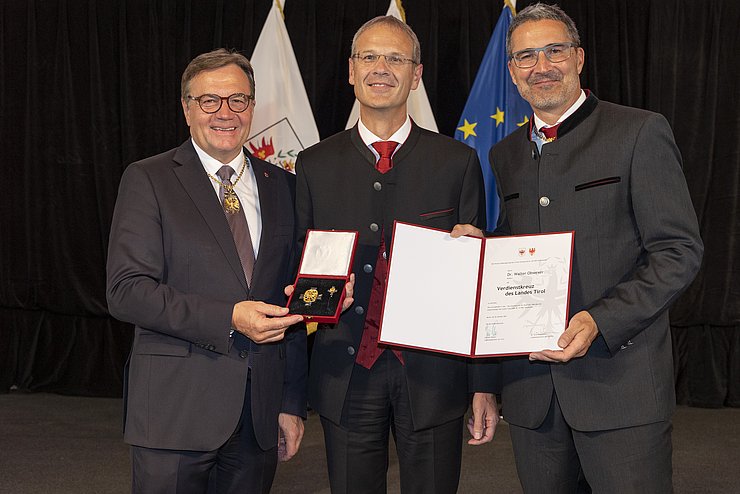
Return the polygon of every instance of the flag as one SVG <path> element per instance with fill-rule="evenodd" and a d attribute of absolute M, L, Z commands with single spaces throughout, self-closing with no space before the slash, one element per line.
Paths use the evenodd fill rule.
<path fill-rule="evenodd" d="M 407 111 L 417 125 L 431 131 L 438 132 L 438 128 L 424 87 L 423 80 L 420 80 L 419 84 L 416 90 L 412 90 L 407 101 Z M 405 22 L 405 14 L 402 13 L 401 0 L 391 0 L 389 8 L 386 15 L 393 16 Z M 359 102 L 355 100 L 353 107 L 345 128 L 349 129 L 355 125 L 359 118 L 360 113 L 359 106 Z"/>
<path fill-rule="evenodd" d="M 277 0 L 274 0 L 272 6 L 259 37 L 250 61 L 255 71 L 255 86 L 256 104 L 251 129 L 252 135 L 247 142 L 247 147 L 255 156 L 295 173 L 295 163 L 298 152 L 318 142 L 319 135 L 292 46 L 283 18 L 282 10 Z M 318 329 L 316 323 L 306 323 L 307 331 L 310 335 Z"/>
<path fill-rule="evenodd" d="M 507 0 L 496 25 L 473 84 L 455 134 L 455 138 L 476 149 L 482 169 L 485 184 L 486 196 L 487 230 L 495 229 L 499 208 L 494 176 L 488 160 L 488 153 L 493 144 L 499 141 L 522 125 L 528 124 L 531 107 L 519 94 L 508 73 L 506 49 L 506 35 L 513 16 L 514 6 Z"/>
<path fill-rule="evenodd" d="M 251 60 L 255 73 L 255 97 L 256 104 L 251 129 L 252 134 L 247 141 L 247 147 L 256 157 L 270 162 L 294 173 L 295 160 L 298 152 L 318 142 L 319 135 L 286 27 L 279 3 L 275 0 L 266 20 L 255 47 Z"/>

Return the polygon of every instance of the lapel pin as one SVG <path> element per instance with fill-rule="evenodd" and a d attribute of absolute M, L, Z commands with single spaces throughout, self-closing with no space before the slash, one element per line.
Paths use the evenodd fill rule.
<path fill-rule="evenodd" d="M 269 174 L 266 170 L 264 173 L 264 177 L 267 178 L 269 178 Z"/>

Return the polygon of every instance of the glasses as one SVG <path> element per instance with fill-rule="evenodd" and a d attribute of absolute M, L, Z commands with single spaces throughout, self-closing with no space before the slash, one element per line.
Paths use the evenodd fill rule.
<path fill-rule="evenodd" d="M 539 52 L 543 52 L 546 58 L 553 63 L 560 63 L 570 58 L 572 52 L 571 48 L 578 46 L 574 43 L 552 43 L 540 48 L 530 48 L 513 53 L 510 57 L 518 68 L 529 68 L 533 67 L 537 64 L 539 57 Z"/>
<path fill-rule="evenodd" d="M 409 63 L 416 64 L 414 60 L 397 55 L 389 55 L 368 53 L 364 54 L 355 53 L 351 58 L 358 60 L 367 66 L 373 66 L 382 56 L 385 60 L 386 64 L 393 66 L 401 66 Z"/>
<path fill-rule="evenodd" d="M 208 113 L 215 113 L 220 110 L 224 101 L 226 101 L 229 109 L 237 114 L 245 111 L 249 107 L 250 103 L 254 100 L 254 96 L 248 95 L 241 93 L 236 93 L 227 97 L 223 97 L 213 94 L 206 94 L 196 97 L 188 94 L 187 98 L 196 101 L 203 112 Z"/>

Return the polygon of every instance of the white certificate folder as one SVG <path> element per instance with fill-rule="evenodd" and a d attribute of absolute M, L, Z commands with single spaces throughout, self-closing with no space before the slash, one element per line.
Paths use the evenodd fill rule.
<path fill-rule="evenodd" d="M 574 232 L 565 232 L 482 238 L 466 237 L 453 239 L 448 232 L 396 221 L 394 230 L 379 341 L 386 344 L 471 357 L 484 357 L 525 354 L 546 349 L 558 349 L 557 340 L 567 325 Z"/>

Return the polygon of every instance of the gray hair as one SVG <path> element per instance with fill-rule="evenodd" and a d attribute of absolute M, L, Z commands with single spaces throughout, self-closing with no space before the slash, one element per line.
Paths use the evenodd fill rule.
<path fill-rule="evenodd" d="M 412 29 L 407 24 L 393 16 L 378 16 L 368 21 L 360 27 L 353 37 L 350 56 L 356 54 L 356 44 L 359 37 L 367 30 L 377 25 L 384 25 L 399 30 L 408 36 L 412 42 L 413 50 L 411 57 L 416 64 L 420 64 L 420 56 L 421 52 L 420 48 L 420 44 L 416 35 Z"/>
<path fill-rule="evenodd" d="M 252 96 L 254 97 L 255 93 L 255 88 L 254 71 L 249 61 L 246 57 L 235 50 L 230 51 L 222 48 L 199 55 L 190 62 L 183 73 L 181 81 L 181 96 L 184 100 L 187 97 L 192 79 L 202 72 L 221 68 L 233 64 L 238 66 L 248 77 Z"/>
<path fill-rule="evenodd" d="M 576 46 L 580 46 L 580 38 L 575 23 L 561 8 L 556 5 L 550 5 L 542 3 L 537 3 L 525 8 L 514 17 L 508 29 L 506 40 L 506 50 L 508 58 L 512 56 L 511 42 L 512 32 L 523 24 L 531 21 L 552 20 L 560 22 L 564 24 L 571 42 L 573 42 Z"/>

